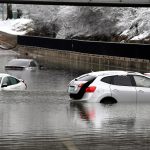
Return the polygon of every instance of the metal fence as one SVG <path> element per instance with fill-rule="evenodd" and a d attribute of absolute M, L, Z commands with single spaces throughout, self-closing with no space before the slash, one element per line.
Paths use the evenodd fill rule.
<path fill-rule="evenodd" d="M 51 49 L 55 49 L 62 50 L 79 52 L 86 53 L 101 55 L 113 56 L 124 57 L 133 58 L 146 59 L 150 60 L 150 45 L 148 44 L 129 44 L 121 43 L 103 42 L 88 41 L 74 40 L 57 39 L 53 39 L 44 37 L 26 36 L 18 36 L 18 44 L 21 45 L 31 46 L 47 48 Z"/>

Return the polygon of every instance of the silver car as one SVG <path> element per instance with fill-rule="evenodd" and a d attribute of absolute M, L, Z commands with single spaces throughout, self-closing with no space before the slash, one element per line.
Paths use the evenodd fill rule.
<path fill-rule="evenodd" d="M 113 70 L 115 71 L 101 71 L 88 73 L 74 79 L 69 83 L 68 88 L 68 92 L 70 96 L 71 99 L 77 101 L 83 101 L 94 102 L 107 103 L 128 102 L 150 102 L 150 76 L 147 76 L 137 72 L 123 71 L 117 71 Z"/>
<path fill-rule="evenodd" d="M 9 61 L 5 67 L 6 70 L 37 70 L 39 67 L 37 62 L 33 59 L 13 59 Z"/>

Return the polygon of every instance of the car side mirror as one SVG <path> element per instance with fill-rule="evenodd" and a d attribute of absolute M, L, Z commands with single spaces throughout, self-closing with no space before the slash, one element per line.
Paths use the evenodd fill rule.
<path fill-rule="evenodd" d="M 9 84 L 5 83 L 4 84 L 3 83 L 1 87 L 4 88 L 2 87 L 7 87 L 8 85 Z"/>

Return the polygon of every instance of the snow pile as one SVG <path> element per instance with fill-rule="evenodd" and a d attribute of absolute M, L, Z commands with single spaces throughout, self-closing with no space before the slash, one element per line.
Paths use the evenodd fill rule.
<path fill-rule="evenodd" d="M 6 33 L 14 35 L 23 35 L 27 33 L 31 24 L 32 24 L 32 20 L 30 19 L 20 18 L 22 19 L 9 19 L 11 20 L 0 21 L 0 31 L 6 32 Z"/>
<path fill-rule="evenodd" d="M 110 36 L 116 32 L 116 22 L 117 24 L 116 16 L 119 12 L 115 10 L 119 8 L 92 7 L 72 7 L 68 6 L 66 7 L 61 7 L 59 11 L 57 20 L 60 27 L 60 31 L 58 33 L 57 38 L 76 38 L 85 37 L 89 38 L 94 37 L 100 38 L 100 36 L 110 37 Z M 116 13 L 116 15 L 113 14 L 114 10 Z"/>
<path fill-rule="evenodd" d="M 131 14 L 131 9 L 126 11 L 127 13 L 126 12 L 123 16 L 123 21 L 121 20 L 119 21 L 118 26 L 119 27 L 121 28 L 121 26 L 124 27 L 124 31 L 122 31 L 121 36 L 125 36 L 128 37 L 128 40 L 135 40 L 133 41 L 143 40 L 147 38 L 149 38 L 150 34 L 150 19 L 149 21 L 150 15 L 150 9 L 148 8 L 138 8 L 140 9 L 136 9 L 132 10 L 133 13 Z"/>
<path fill-rule="evenodd" d="M 131 8 L 133 7 L 126 8 L 120 7 L 122 8 L 104 7 L 71 7 L 67 6 L 69 7 L 60 7 L 60 9 L 58 15 L 58 19 L 60 26 L 60 30 L 57 35 L 57 38 L 70 38 L 95 37 L 93 36 L 98 37 L 99 40 L 103 40 L 102 36 L 103 38 L 104 36 L 104 40 L 110 40 L 115 36 L 120 36 L 120 43 L 122 37 L 125 37 L 125 42 L 132 41 L 132 40 L 137 41 L 143 40 L 145 39 L 149 39 L 150 33 L 150 8 Z"/>

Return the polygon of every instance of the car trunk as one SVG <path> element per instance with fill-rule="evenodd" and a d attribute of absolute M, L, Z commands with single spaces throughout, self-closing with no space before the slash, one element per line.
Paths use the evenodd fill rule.
<path fill-rule="evenodd" d="M 90 79 L 85 83 L 83 84 L 81 88 L 77 94 L 70 94 L 70 98 L 75 99 L 77 100 L 82 98 L 85 93 L 87 87 L 94 81 L 96 77 L 94 77 Z"/>

